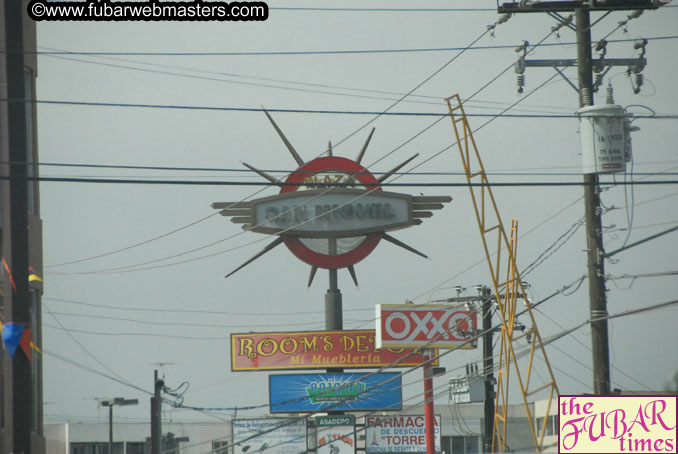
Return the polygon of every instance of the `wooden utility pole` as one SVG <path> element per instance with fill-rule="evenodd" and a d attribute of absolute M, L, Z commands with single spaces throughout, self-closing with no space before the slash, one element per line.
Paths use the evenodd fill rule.
<path fill-rule="evenodd" d="M 151 454 L 161 454 L 163 450 L 162 442 L 163 438 L 162 431 L 162 389 L 164 385 L 164 381 L 158 378 L 158 371 L 154 370 L 154 395 L 151 399 Z"/>
<path fill-rule="evenodd" d="M 9 253 L 9 261 L 15 288 L 11 290 L 10 304 L 5 303 L 12 309 L 4 313 L 14 323 L 30 327 L 31 318 L 30 309 L 31 305 L 28 283 L 28 222 L 27 141 L 26 104 L 23 25 L 24 2 L 16 0 L 4 0 L 5 53 L 7 80 L 7 109 L 9 157 L 10 231 L 8 236 L 10 243 L 8 248 L 4 248 L 4 253 Z M 38 421 L 33 421 L 33 395 L 31 373 L 31 362 L 26 355 L 20 353 L 13 356 L 11 369 L 12 391 L 12 441 L 10 449 L 17 454 L 31 454 L 31 433 Z"/>
<path fill-rule="evenodd" d="M 608 340 L 606 286 L 604 268 L 605 253 L 603 246 L 599 178 L 597 173 L 585 173 L 584 178 L 584 191 L 590 311 L 592 338 L 593 394 L 606 395 L 610 393 L 609 348 Z M 592 49 L 590 11 L 597 11 L 609 13 L 611 11 L 657 9 L 662 3 L 651 0 L 628 0 L 591 2 L 579 0 L 567 1 L 552 1 L 547 0 L 538 2 L 514 2 L 502 4 L 498 9 L 499 14 L 507 14 L 543 12 L 560 19 L 562 26 L 570 26 L 569 22 L 557 14 L 561 12 L 574 12 L 577 53 L 577 61 L 556 60 L 524 61 L 524 66 L 577 66 L 579 103 L 580 107 L 592 106 L 594 86 L 593 79 Z M 604 66 L 627 66 L 638 63 L 627 59 L 606 59 Z M 638 61 L 644 66 L 646 61 L 641 57 Z"/>
<path fill-rule="evenodd" d="M 604 254 L 601 217 L 600 191 L 598 175 L 594 173 L 586 173 L 584 177 L 584 193 L 587 247 L 590 315 L 591 320 L 602 319 L 591 322 L 592 342 L 593 393 L 599 395 L 608 395 L 610 390 L 609 355 L 607 317 L 606 285 L 604 274 Z M 590 13 L 586 8 L 577 8 L 575 12 L 579 98 L 580 107 L 593 106 L 593 86 Z"/>

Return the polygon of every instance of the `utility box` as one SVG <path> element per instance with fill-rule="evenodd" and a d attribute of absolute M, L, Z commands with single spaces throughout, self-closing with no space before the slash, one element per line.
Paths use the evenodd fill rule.
<path fill-rule="evenodd" d="M 617 173 L 626 171 L 626 163 L 630 158 L 630 148 L 628 144 L 630 137 L 628 125 L 630 114 L 626 113 L 623 107 L 618 105 L 600 105 L 581 108 L 577 112 L 579 119 L 582 160 L 582 170 L 584 174 Z"/>

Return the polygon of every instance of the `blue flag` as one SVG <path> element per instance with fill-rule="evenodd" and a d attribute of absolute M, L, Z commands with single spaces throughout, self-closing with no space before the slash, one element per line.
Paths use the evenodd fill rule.
<path fill-rule="evenodd" d="M 25 328 L 26 327 L 22 324 L 7 323 L 3 325 L 2 335 L 5 345 L 12 359 L 20 342 Z"/>

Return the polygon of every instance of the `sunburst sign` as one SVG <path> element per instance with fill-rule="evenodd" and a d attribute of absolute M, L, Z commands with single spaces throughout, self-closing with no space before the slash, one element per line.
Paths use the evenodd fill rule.
<path fill-rule="evenodd" d="M 299 167 L 282 181 L 246 163 L 246 167 L 281 188 L 279 194 L 243 202 L 216 202 L 211 207 L 221 210 L 221 215 L 232 217 L 232 222 L 242 224 L 245 230 L 277 236 L 275 240 L 253 257 L 227 275 L 227 278 L 283 242 L 297 258 L 312 266 L 309 287 L 318 268 L 330 269 L 347 268 L 357 285 L 354 265 L 369 255 L 383 239 L 423 257 L 422 253 L 391 236 L 387 232 L 421 224 L 423 218 L 432 217 L 432 210 L 439 210 L 452 199 L 447 196 L 419 196 L 383 191 L 380 185 L 415 157 L 414 156 L 377 178 L 360 164 L 375 129 L 369 135 L 356 160 L 333 156 L 331 143 L 325 155 L 305 163 L 266 110 L 264 111 Z"/>

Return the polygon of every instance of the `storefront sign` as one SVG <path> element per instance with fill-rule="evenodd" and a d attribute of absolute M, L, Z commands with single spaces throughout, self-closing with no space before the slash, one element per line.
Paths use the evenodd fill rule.
<path fill-rule="evenodd" d="M 421 305 L 406 304 L 402 305 L 376 305 L 376 344 L 378 348 L 404 348 L 408 347 L 457 348 L 471 349 L 476 347 L 476 343 L 472 342 L 477 326 L 477 312 L 451 307 L 447 305 Z"/>
<path fill-rule="evenodd" d="M 321 374 L 269 375 L 270 413 L 277 413 L 327 411 L 377 411 L 398 410 L 402 409 L 402 380 L 399 373 L 329 373 Z"/>
<path fill-rule="evenodd" d="M 342 415 L 340 416 L 323 416 L 315 418 L 315 424 L 317 429 L 316 436 L 317 441 L 316 450 L 316 454 L 354 454 L 356 450 L 355 419 L 353 415 Z"/>
<path fill-rule="evenodd" d="M 250 454 L 256 452 L 270 454 L 298 454 L 306 451 L 306 440 L 307 436 L 306 419 L 263 418 L 261 419 L 238 419 L 232 421 L 233 447 L 233 454 Z"/>
<path fill-rule="evenodd" d="M 395 416 L 391 417 L 377 416 L 365 416 L 366 444 L 365 449 L 367 453 L 411 453 L 426 452 L 425 415 L 415 415 L 413 416 Z M 436 414 L 434 431 L 435 437 L 435 452 L 441 452 L 440 416 Z"/>
<path fill-rule="evenodd" d="M 328 331 L 253 333 L 231 334 L 231 370 L 236 371 L 310 369 L 325 369 L 329 367 L 356 368 L 364 368 L 390 366 L 395 367 L 408 367 L 420 365 L 424 360 L 421 354 L 405 348 L 391 348 L 377 349 L 375 345 L 375 330 L 355 330 L 353 331 Z"/>

